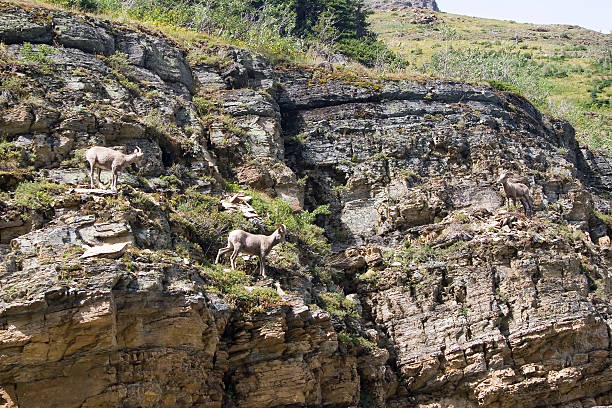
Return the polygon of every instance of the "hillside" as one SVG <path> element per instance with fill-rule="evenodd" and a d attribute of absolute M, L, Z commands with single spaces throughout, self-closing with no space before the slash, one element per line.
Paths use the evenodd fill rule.
<path fill-rule="evenodd" d="M 455 78 L 468 81 L 499 80 L 509 83 L 518 91 L 527 96 L 541 110 L 569 120 L 577 130 L 577 137 L 591 146 L 612 153 L 612 34 L 603 34 L 576 26 L 523 24 L 509 21 L 494 20 L 428 11 L 406 9 L 393 12 L 378 12 L 369 17 L 372 28 L 394 51 L 408 60 L 410 69 L 445 78 Z"/>
<path fill-rule="evenodd" d="M 408 7 L 421 8 L 425 8 L 430 9 L 435 11 L 439 11 L 438 5 L 435 0 L 419 0 L 415 1 L 401 0 L 365 0 L 364 3 L 368 9 L 375 10 L 400 10 Z"/>
<path fill-rule="evenodd" d="M 153 27 L 125 17 L 113 19 L 42 4 L 0 1 L 0 407 L 41 407 L 262 407 L 588 407 L 612 404 L 612 250 L 612 158 L 578 143 L 570 123 L 544 114 L 519 95 L 488 84 L 383 75 L 373 70 L 273 60 L 212 36 L 170 26 Z M 237 270 L 213 263 L 229 232 L 238 228 L 269 235 L 280 222 L 288 227 L 287 241 L 275 247 L 266 260 L 268 278 L 258 276 L 256 260 L 238 258 Z M 143 161 L 120 172 L 118 192 L 90 187 L 85 152 L 92 145 L 104 145 L 126 153 L 142 149 Z M 503 171 L 529 186 L 535 205 L 534 217 L 526 217 L 518 206 L 505 204 L 502 187 L 496 180 Z"/>

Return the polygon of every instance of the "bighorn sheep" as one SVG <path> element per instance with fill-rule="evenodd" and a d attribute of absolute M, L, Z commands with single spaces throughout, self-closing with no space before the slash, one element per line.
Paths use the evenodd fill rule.
<path fill-rule="evenodd" d="M 284 224 L 279 224 L 277 229 L 270 236 L 252 234 L 242 230 L 235 230 L 231 232 L 228 237 L 228 244 L 226 248 L 221 248 L 218 252 L 215 263 L 218 263 L 221 255 L 233 250 L 233 252 L 230 256 L 231 267 L 235 270 L 235 261 L 239 253 L 258 256 L 260 261 L 260 274 L 265 278 L 265 258 L 274 246 L 285 241 L 285 236 L 287 229 Z"/>
<path fill-rule="evenodd" d="M 516 199 L 518 198 L 523 206 L 526 215 L 530 216 L 533 215 L 533 201 L 530 195 L 529 190 L 527 186 L 521 183 L 513 183 L 508 180 L 508 174 L 504 172 L 500 176 L 497 181 L 501 183 L 503 186 L 507 201 L 508 209 L 509 211 L 510 200 L 511 198 L 516 207 Z"/>
<path fill-rule="evenodd" d="M 97 168 L 97 175 L 98 183 L 102 184 L 100 179 L 101 171 L 102 169 L 111 171 L 112 173 L 111 190 L 116 191 L 117 186 L 118 173 L 133 163 L 139 163 L 142 159 L 144 155 L 139 147 L 136 147 L 135 151 L 131 154 L 127 155 L 115 150 L 106 147 L 98 146 L 93 146 L 86 151 L 85 156 L 90 165 L 90 188 L 94 188 L 94 182 L 93 177 L 94 169 Z"/>

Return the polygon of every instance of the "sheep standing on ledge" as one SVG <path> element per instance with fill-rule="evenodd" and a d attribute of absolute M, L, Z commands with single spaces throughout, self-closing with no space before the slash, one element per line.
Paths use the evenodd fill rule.
<path fill-rule="evenodd" d="M 94 188 L 93 172 L 97 168 L 97 175 L 98 183 L 102 184 L 100 179 L 101 171 L 102 169 L 111 171 L 112 173 L 111 189 L 116 192 L 117 186 L 118 173 L 123 170 L 132 163 L 139 163 L 142 159 L 144 155 L 139 147 L 136 147 L 135 151 L 131 154 L 127 155 L 109 148 L 100 146 L 93 146 L 86 151 L 85 156 L 90 165 L 90 188 Z"/>
<path fill-rule="evenodd" d="M 510 199 L 512 199 L 515 206 L 516 206 L 516 199 L 518 198 L 523 206 L 525 213 L 528 217 L 533 215 L 533 201 L 530 195 L 529 190 L 527 186 L 521 183 L 513 183 L 508 180 L 508 173 L 502 173 L 496 182 L 501 182 L 506 196 L 508 208 L 509 211 Z"/>
<path fill-rule="evenodd" d="M 276 230 L 269 236 L 264 235 L 252 234 L 242 230 L 235 230 L 231 232 L 228 237 L 228 244 L 226 248 L 221 248 L 218 252 L 215 263 L 218 263 L 221 255 L 233 250 L 233 252 L 230 256 L 231 267 L 235 270 L 235 261 L 239 253 L 258 256 L 260 261 L 260 272 L 261 276 L 266 277 L 265 272 L 265 258 L 274 246 L 285 241 L 285 235 L 287 230 L 285 224 L 280 224 Z"/>

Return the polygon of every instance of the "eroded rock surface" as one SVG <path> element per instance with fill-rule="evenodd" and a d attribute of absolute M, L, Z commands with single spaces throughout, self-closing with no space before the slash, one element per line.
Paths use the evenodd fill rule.
<path fill-rule="evenodd" d="M 596 245 L 612 235 L 611 227 L 598 214 L 610 213 L 610 160 L 579 145 L 569 124 L 544 117 L 522 98 L 483 87 L 453 82 L 389 81 L 360 77 L 350 71 L 271 66 L 264 58 L 247 51 L 229 48 L 186 50 L 162 34 L 60 11 L 0 3 L 0 54 L 12 69 L 1 71 L 2 84 L 18 84 L 0 97 L 0 133 L 10 144 L 10 153 L 0 167 L 0 396 L 0 407 L 269 407 L 294 406 L 464 407 L 557 406 L 587 407 L 612 404 L 612 371 L 610 367 L 610 247 Z M 300 246 L 301 231 L 290 231 L 289 242 L 274 249 L 269 257 L 270 280 L 254 278 L 242 285 L 239 298 L 228 296 L 236 275 L 210 265 L 227 232 L 218 186 L 221 176 L 287 201 L 295 212 L 329 203 L 331 213 L 317 215 L 335 252 Z M 138 173 L 127 171 L 120 177 L 121 194 L 89 188 L 81 152 L 91 144 L 105 144 L 130 153 L 136 145 L 147 155 Z M 505 209 L 501 187 L 494 182 L 501 167 L 529 186 L 535 199 L 536 216 L 526 219 L 518 208 Z M 86 254 L 115 245 L 106 257 Z M 251 296 L 264 300 L 258 306 L 245 308 Z M 239 267 L 250 272 L 254 264 L 246 262 Z M 51 182 L 37 187 L 26 182 Z"/>

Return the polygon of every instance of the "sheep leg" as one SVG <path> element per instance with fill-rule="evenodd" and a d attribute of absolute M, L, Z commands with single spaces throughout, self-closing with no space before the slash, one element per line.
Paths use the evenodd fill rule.
<path fill-rule="evenodd" d="M 527 203 L 529 208 L 529 212 L 530 216 L 533 216 L 534 212 L 533 205 L 533 201 L 532 201 L 530 196 L 528 195 L 524 197 Z"/>
<path fill-rule="evenodd" d="M 260 275 L 265 278 L 266 277 L 265 270 L 265 254 L 261 253 L 259 256 L 260 266 Z"/>
<path fill-rule="evenodd" d="M 216 264 L 219 263 L 220 256 L 232 250 L 233 248 L 230 246 L 227 247 L 219 249 L 215 262 Z"/>
<path fill-rule="evenodd" d="M 117 184 L 118 172 L 116 168 L 113 168 L 112 171 L 112 177 L 111 190 L 115 192 L 117 191 L 117 187 L 116 186 Z"/>
<path fill-rule="evenodd" d="M 240 246 L 236 245 L 234 246 L 234 250 L 230 257 L 230 261 L 232 269 L 236 269 L 235 262 L 240 250 Z"/>
<path fill-rule="evenodd" d="M 523 207 L 524 212 L 526 216 L 528 216 L 530 211 L 529 210 L 529 205 L 525 197 L 524 196 L 520 196 L 519 199 Z"/>
<path fill-rule="evenodd" d="M 526 201 L 529 207 L 530 216 L 532 216 L 534 213 L 534 207 L 532 197 L 531 199 L 530 195 L 526 195 L 525 198 Z"/>
<path fill-rule="evenodd" d="M 98 168 L 97 170 L 97 174 L 98 186 L 103 185 L 103 183 L 101 181 L 101 173 L 102 169 L 100 168 Z"/>
<path fill-rule="evenodd" d="M 94 187 L 93 175 L 94 169 L 94 162 L 91 161 L 89 162 L 90 166 L 90 175 L 89 173 L 90 179 L 90 188 L 93 189 Z"/>

